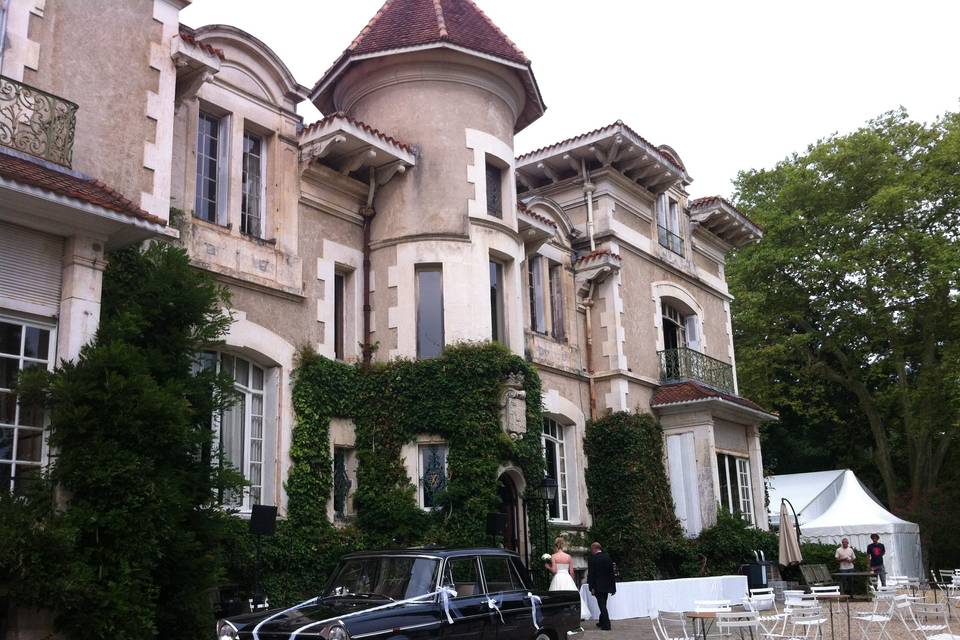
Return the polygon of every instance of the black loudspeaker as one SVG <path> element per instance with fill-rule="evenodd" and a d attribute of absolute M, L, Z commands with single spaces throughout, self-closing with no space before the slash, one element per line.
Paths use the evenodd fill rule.
<path fill-rule="evenodd" d="M 260 535 L 273 535 L 276 529 L 277 507 L 273 506 L 259 505 L 253 505 L 249 525 L 250 533 Z"/>
<path fill-rule="evenodd" d="M 507 525 L 507 513 L 493 512 L 488 514 L 487 519 L 487 534 L 491 536 L 502 536 Z"/>

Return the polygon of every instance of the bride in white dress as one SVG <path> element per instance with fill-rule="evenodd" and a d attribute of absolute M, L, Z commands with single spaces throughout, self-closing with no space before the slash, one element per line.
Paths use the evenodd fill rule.
<path fill-rule="evenodd" d="M 557 537 L 554 544 L 555 551 L 550 558 L 550 562 L 545 564 L 547 569 L 554 574 L 549 587 L 549 591 L 574 591 L 578 590 L 573 578 L 574 573 L 571 556 L 565 552 L 566 541 L 561 537 Z"/>

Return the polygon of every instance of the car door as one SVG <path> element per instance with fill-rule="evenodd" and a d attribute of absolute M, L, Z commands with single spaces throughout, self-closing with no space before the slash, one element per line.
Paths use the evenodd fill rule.
<path fill-rule="evenodd" d="M 488 635 L 489 639 L 504 640 L 531 637 L 535 630 L 532 618 L 531 608 L 526 589 L 520 576 L 510 557 L 506 555 L 481 555 L 481 566 L 487 590 L 488 598 L 495 600 L 500 611 L 499 616 L 495 610 L 490 620 L 490 629 L 495 632 Z"/>
<path fill-rule="evenodd" d="M 442 585 L 451 586 L 457 591 L 457 595 L 450 600 L 451 615 L 453 619 L 453 624 L 444 624 L 441 628 L 441 637 L 450 640 L 495 640 L 496 635 L 489 635 L 490 617 L 493 611 L 489 608 L 481 577 L 479 558 L 475 555 L 448 557 L 444 569 Z"/>

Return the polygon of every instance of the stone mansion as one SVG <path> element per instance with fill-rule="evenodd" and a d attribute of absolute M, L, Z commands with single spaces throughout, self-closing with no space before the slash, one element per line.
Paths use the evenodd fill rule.
<path fill-rule="evenodd" d="M 589 527 L 582 441 L 587 421 L 610 410 L 651 411 L 663 427 L 668 475 L 678 517 L 690 536 L 714 522 L 719 504 L 766 529 L 759 425 L 777 418 L 738 394 L 725 255 L 762 237 L 762 229 L 722 197 L 689 199 L 690 171 L 676 149 L 649 141 L 621 120 L 516 157 L 513 138 L 546 112 L 530 60 L 469 0 L 388 0 L 357 36 L 337 34 L 348 47 L 310 87 L 301 85 L 272 50 L 254 36 L 229 25 L 185 26 L 178 13 L 190 0 L 10 0 L 0 6 L 0 486 L 9 491 L 46 461 L 42 422 L 20 411 L 10 388 L 19 369 L 74 358 L 98 326 L 102 274 L 109 249 L 158 237 L 182 243 L 198 269 L 207 270 L 231 289 L 234 322 L 216 363 L 234 375 L 242 400 L 219 424 L 233 445 L 228 453 L 250 482 L 242 509 L 259 502 L 284 508 L 292 424 L 290 372 L 301 344 L 345 362 L 434 357 L 449 343 L 497 340 L 535 364 L 543 380 L 545 420 L 542 429 L 548 473 L 559 484 L 548 518 L 573 532 Z M 330 520 L 350 518 L 356 467 L 352 424 L 339 420 L 330 431 L 336 482 L 329 503 Z M 443 464 L 444 446 L 426 427 L 404 456 L 411 484 L 419 485 L 429 465 Z M 498 480 L 509 526 L 516 527 L 524 487 L 535 480 L 506 467 Z M 306 99 L 326 116 L 305 124 L 295 110 Z"/>

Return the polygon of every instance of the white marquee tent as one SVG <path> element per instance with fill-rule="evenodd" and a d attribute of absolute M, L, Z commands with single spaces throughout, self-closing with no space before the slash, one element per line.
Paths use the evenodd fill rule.
<path fill-rule="evenodd" d="M 838 544 L 843 537 L 849 538 L 851 546 L 863 553 L 870 542 L 870 534 L 878 533 L 886 549 L 885 564 L 888 575 L 897 575 L 917 578 L 922 577 L 921 551 L 918 525 L 899 518 L 886 510 L 850 470 L 829 471 L 772 476 L 768 477 L 769 503 L 769 515 L 771 524 L 778 527 L 781 498 L 789 500 L 796 511 L 801 529 L 801 541 Z"/>

